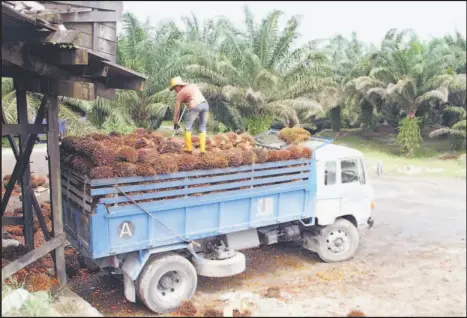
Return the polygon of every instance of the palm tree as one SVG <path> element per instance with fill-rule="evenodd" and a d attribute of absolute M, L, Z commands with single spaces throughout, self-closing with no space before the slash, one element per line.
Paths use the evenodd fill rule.
<path fill-rule="evenodd" d="M 313 52 L 310 45 L 291 51 L 290 46 L 297 37 L 298 17 L 292 17 L 282 32 L 276 27 L 282 12 L 274 11 L 267 16 L 259 26 L 255 26 L 250 10 L 245 8 L 247 32 L 243 32 L 222 20 L 223 31 L 217 34 L 224 41 L 217 41 L 218 46 L 210 47 L 202 42 L 189 43 L 183 50 L 180 60 L 191 60 L 192 64 L 185 66 L 185 72 L 192 81 L 200 83 L 203 90 L 209 101 L 215 117 L 234 128 L 244 128 L 245 122 L 276 118 L 290 126 L 300 123 L 299 114 L 317 114 L 323 111 L 318 103 L 302 96 L 314 89 L 320 84 L 317 78 L 326 71 L 321 67 L 325 55 Z"/>
<path fill-rule="evenodd" d="M 184 35 L 173 22 L 163 23 L 154 29 L 147 23 L 141 24 L 132 13 L 125 13 L 123 17 L 124 33 L 119 41 L 118 50 L 118 62 L 122 65 L 149 75 L 143 91 L 119 91 L 116 107 L 112 108 L 112 115 L 110 119 L 113 127 L 118 123 L 133 126 L 144 127 L 154 129 L 158 127 L 163 119 L 168 116 L 175 96 L 167 91 L 168 79 L 180 74 L 182 67 L 178 62 L 179 44 Z M 118 109 L 118 115 L 114 111 Z"/>
<path fill-rule="evenodd" d="M 466 115 L 466 111 L 465 107 L 456 107 L 450 106 L 445 109 L 445 112 L 455 114 L 460 119 L 449 128 L 447 127 L 438 129 L 431 132 L 429 136 L 432 138 L 445 135 L 451 136 L 455 138 L 454 147 L 458 149 L 465 149 L 466 145 L 466 132 L 467 126 Z"/>
<path fill-rule="evenodd" d="M 324 97 L 323 102 L 331 108 L 331 119 L 333 131 L 339 132 L 341 123 L 341 111 L 345 106 L 347 112 L 354 107 L 356 103 L 352 103 L 352 98 L 349 99 L 345 91 L 346 84 L 354 78 L 361 76 L 366 76 L 370 71 L 372 66 L 370 57 L 365 47 L 362 42 L 358 41 L 356 33 L 354 32 L 350 41 L 339 35 L 330 39 L 328 44 L 324 49 L 330 58 L 330 62 L 333 71 L 332 73 L 333 85 L 329 85 L 323 92 L 324 96 L 318 100 L 322 101 Z"/>

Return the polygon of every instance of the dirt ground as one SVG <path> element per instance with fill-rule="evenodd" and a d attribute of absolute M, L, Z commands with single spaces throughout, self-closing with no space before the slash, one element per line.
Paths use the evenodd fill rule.
<path fill-rule="evenodd" d="M 371 229 L 361 231 L 361 244 L 355 258 L 345 263 L 331 264 L 322 263 L 315 255 L 297 246 L 278 246 L 246 251 L 248 264 L 246 272 L 234 277 L 222 279 L 199 278 L 198 291 L 193 300 L 200 314 L 207 308 L 214 307 L 222 310 L 224 299 L 249 298 L 252 315 L 265 316 L 346 316 L 351 310 L 359 309 L 368 316 L 466 316 L 466 180 L 432 178 L 384 176 L 380 179 L 372 179 L 377 197 L 374 214 L 375 226 Z M 106 316 L 155 316 L 140 303 L 132 304 L 124 299 L 122 283 L 118 279 L 103 272 L 88 274 L 84 271 L 81 276 L 70 281 L 70 287 Z M 47 166 L 39 163 L 46 153 L 36 152 L 33 156 L 33 171 L 44 174 L 41 170 Z M 280 293 L 271 298 L 265 296 L 268 287 L 278 287 Z M 8 173 L 9 160 L 5 153 L 2 157 L 2 174 Z"/>

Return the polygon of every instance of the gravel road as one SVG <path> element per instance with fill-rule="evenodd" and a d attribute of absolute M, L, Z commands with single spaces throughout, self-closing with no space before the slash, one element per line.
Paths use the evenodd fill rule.
<path fill-rule="evenodd" d="M 200 278 L 197 292 L 193 300 L 200 313 L 208 307 L 222 308 L 222 299 L 248 298 L 253 315 L 266 316 L 344 316 L 353 309 L 359 309 L 368 316 L 466 316 L 466 181 L 440 178 L 398 177 L 385 176 L 380 179 L 372 180 L 377 197 L 374 215 L 375 224 L 372 229 L 361 231 L 361 244 L 355 258 L 347 262 L 335 264 L 323 264 L 315 255 L 299 247 L 289 246 L 268 247 L 246 251 L 248 262 L 247 271 L 235 277 L 220 279 Z M 86 275 L 70 281 L 70 286 L 106 316 L 155 316 L 141 304 L 132 304 L 124 300 L 122 283 L 114 278 L 101 272 L 93 275 Z M 34 152 L 32 170 L 45 176 L 46 163 L 41 163 L 46 153 L 40 149 Z M 2 175 L 8 173 L 13 168 L 9 155 L 2 152 Z M 264 296 L 268 287 L 278 287 L 281 295 L 271 298 Z"/>

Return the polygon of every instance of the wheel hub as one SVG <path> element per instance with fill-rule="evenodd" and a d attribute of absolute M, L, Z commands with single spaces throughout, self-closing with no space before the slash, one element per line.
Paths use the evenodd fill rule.
<path fill-rule="evenodd" d="M 172 271 L 167 273 L 161 277 L 158 283 L 158 288 L 162 295 L 163 296 L 165 296 L 171 293 L 174 293 L 177 288 L 180 284 L 180 278 L 177 272 L 176 271 Z"/>
<path fill-rule="evenodd" d="M 330 233 L 329 234 L 326 243 L 328 250 L 329 250 L 334 253 L 341 253 L 345 251 L 349 248 L 349 240 L 345 232 L 340 230 L 336 231 L 334 231 Z"/>

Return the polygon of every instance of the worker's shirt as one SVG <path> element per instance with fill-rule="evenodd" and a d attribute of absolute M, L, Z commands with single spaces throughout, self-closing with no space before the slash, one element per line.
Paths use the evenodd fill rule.
<path fill-rule="evenodd" d="M 180 103 L 184 103 L 189 109 L 193 109 L 194 108 L 198 105 L 204 102 L 206 102 L 206 100 L 201 92 L 198 87 L 194 84 L 190 84 L 185 86 L 178 92 L 177 97 L 177 102 Z"/>

